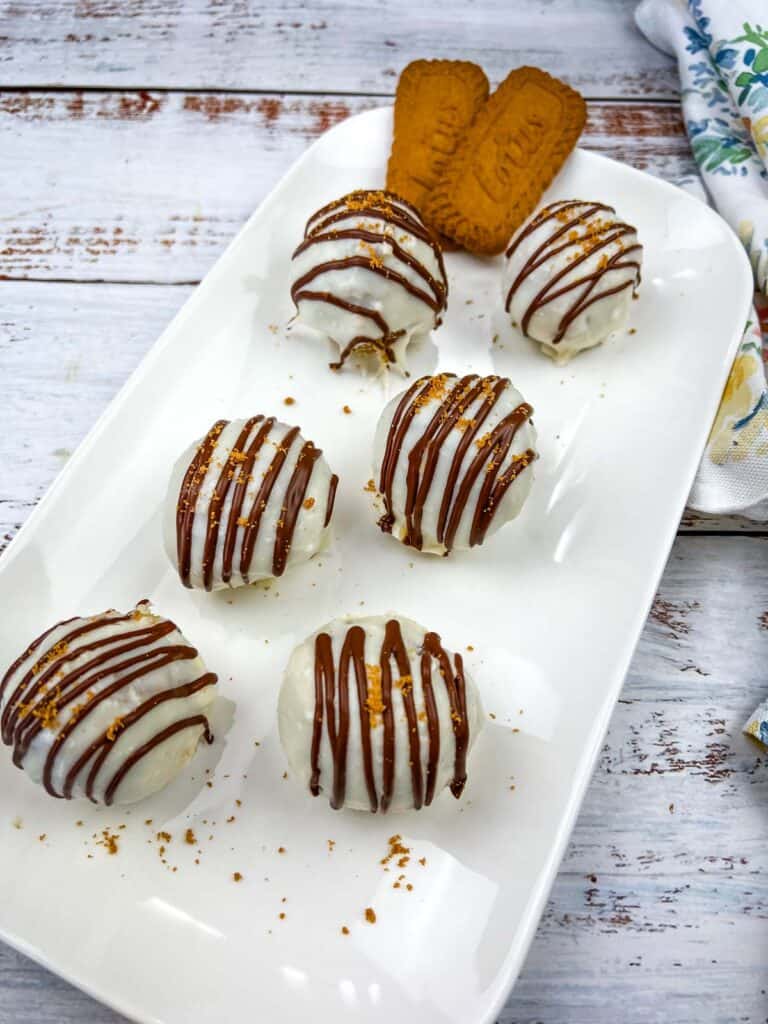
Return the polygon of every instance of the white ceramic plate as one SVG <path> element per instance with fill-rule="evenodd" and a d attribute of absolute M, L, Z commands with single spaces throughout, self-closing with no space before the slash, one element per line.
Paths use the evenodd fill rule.
<path fill-rule="evenodd" d="M 59 618 L 150 598 L 192 638 L 222 680 L 215 743 L 170 790 L 129 813 L 49 800 L 0 754 L 0 927 L 3 938 L 132 1018 L 168 1024 L 242 1021 L 358 1021 L 476 1024 L 493 1020 L 519 970 L 569 834 L 677 525 L 739 336 L 751 293 L 751 273 L 741 246 L 716 214 L 669 185 L 590 153 L 575 153 L 546 196 L 607 200 L 638 228 L 645 249 L 644 282 L 627 332 L 559 369 L 505 325 L 499 311 L 500 261 L 449 255 L 450 297 L 446 324 L 416 354 L 416 368 L 508 374 L 535 407 L 541 454 L 533 493 L 521 517 L 476 550 L 443 560 L 417 555 L 376 530 L 366 484 L 376 415 L 403 381 L 328 371 L 329 346 L 283 330 L 292 313 L 287 284 L 290 255 L 312 210 L 349 189 L 382 185 L 391 131 L 391 111 L 377 110 L 350 119 L 321 138 L 286 176 L 191 298 L 70 462 L 0 563 L 0 665 L 8 664 L 33 636 Z M 285 766 L 276 733 L 276 693 L 289 652 L 306 634 L 337 614 L 395 609 L 440 632 L 449 648 L 464 650 L 492 718 L 476 749 L 462 802 L 444 793 L 428 812 L 395 816 L 337 813 L 284 776 Z M 176 454 L 219 416 L 289 414 L 323 449 L 340 479 L 333 550 L 272 586 L 214 595 L 184 591 L 162 552 L 159 509 Z M 380 863 L 395 832 L 413 852 L 405 870 L 386 873 Z M 111 856 L 90 837 L 105 826 L 119 831 L 119 855 Z M 162 864 L 154 836 L 160 829 L 173 835 Z M 196 847 L 182 841 L 188 826 L 197 834 Z M 392 888 L 400 872 L 414 888 Z M 376 925 L 364 921 L 367 906 L 376 911 Z"/>

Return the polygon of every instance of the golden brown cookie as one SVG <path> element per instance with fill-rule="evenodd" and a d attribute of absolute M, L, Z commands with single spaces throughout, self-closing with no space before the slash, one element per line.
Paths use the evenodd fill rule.
<path fill-rule="evenodd" d="M 394 136 L 387 172 L 387 187 L 421 209 L 427 195 L 434 187 L 476 114 L 488 97 L 489 89 L 488 79 L 481 68 L 471 62 L 440 60 L 419 60 L 411 63 L 403 70 L 398 83 L 394 109 Z"/>
<path fill-rule="evenodd" d="M 445 168 L 437 185 L 425 198 L 422 212 L 432 226 L 470 251 L 480 253 L 498 253 L 503 250 L 514 230 L 526 219 L 578 140 L 586 120 L 586 103 L 579 93 L 537 68 L 522 67 L 511 72 L 479 112 Z"/>

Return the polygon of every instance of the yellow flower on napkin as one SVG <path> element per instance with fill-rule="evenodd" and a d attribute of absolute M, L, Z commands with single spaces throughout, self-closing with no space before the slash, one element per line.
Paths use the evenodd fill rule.
<path fill-rule="evenodd" d="M 751 133 L 759 154 L 764 161 L 768 160 L 768 113 L 751 122 Z"/>
<path fill-rule="evenodd" d="M 768 455 L 768 410 L 764 407 L 762 365 L 759 355 L 753 351 L 742 351 L 734 362 L 708 442 L 707 451 L 711 461 L 721 465 L 727 461 L 741 461 L 753 454 Z"/>

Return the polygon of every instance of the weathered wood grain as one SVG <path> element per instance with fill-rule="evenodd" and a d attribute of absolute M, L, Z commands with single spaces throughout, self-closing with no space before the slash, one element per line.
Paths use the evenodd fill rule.
<path fill-rule="evenodd" d="M 200 279 L 254 208 L 311 141 L 337 121 L 386 101 L 367 97 L 298 96 L 141 92 L 129 93 L 0 92 L 0 146 L 4 179 L 13 182 L 13 188 L 0 190 L 0 276 L 13 278 L 126 281 L 186 282 Z M 692 164 L 678 109 L 671 105 L 593 102 L 583 145 L 669 178 L 691 170 Z"/>
<path fill-rule="evenodd" d="M 681 520 L 680 532 L 707 532 L 711 533 L 726 532 L 752 533 L 757 532 L 766 532 L 768 528 L 768 523 L 756 521 L 741 515 L 727 515 L 717 516 L 700 513 L 688 508 Z"/>
<path fill-rule="evenodd" d="M 499 1019 L 504 1024 L 614 1024 L 619 1019 L 633 1022 L 764 1022 L 768 1013 L 765 951 L 768 946 L 768 757 L 763 749 L 740 734 L 740 726 L 766 688 L 762 667 L 768 650 L 768 543 L 762 538 L 678 537 L 606 739 L 603 752 L 521 978 Z"/>
<path fill-rule="evenodd" d="M 0 944 L 0 1024 L 64 1024 L 65 1020 L 81 1024 L 118 1024 L 126 1019 L 115 1013 L 9 947 Z"/>
<path fill-rule="evenodd" d="M 0 551 L 6 545 L 95 421 L 192 289 L 186 287 L 64 285 L 0 282 Z"/>
<path fill-rule="evenodd" d="M 591 96 L 676 97 L 677 77 L 672 62 L 646 42 L 631 22 L 635 0 L 559 0 L 556 6 L 546 0 L 485 0 L 467 5 L 432 1 L 386 0 L 377 4 L 332 0 L 281 0 L 268 6 L 251 0 L 78 0 L 7 0 L 0 7 L 0 80 L 13 85 L 117 86 L 290 91 L 393 93 L 397 74 L 412 59 L 426 57 L 458 58 L 480 62 L 495 82 L 520 63 L 532 63 L 561 76 Z"/>

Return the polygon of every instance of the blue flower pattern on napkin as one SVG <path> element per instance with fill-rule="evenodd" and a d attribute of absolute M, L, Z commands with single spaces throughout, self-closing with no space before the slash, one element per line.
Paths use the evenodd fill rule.
<path fill-rule="evenodd" d="M 699 94 L 698 99 L 713 111 L 713 116 L 698 119 L 687 118 L 686 127 L 697 163 L 708 173 L 746 176 L 750 170 L 746 163 L 753 163 L 752 171 L 768 182 L 768 170 L 755 159 L 755 142 L 750 124 L 745 124 L 732 105 L 728 82 L 720 71 L 735 72 L 740 63 L 751 70 L 732 75 L 735 86 L 739 88 L 738 105 L 758 109 L 762 106 L 768 111 L 768 35 L 759 25 L 754 27 L 745 22 L 743 34 L 735 39 L 714 43 L 710 30 L 711 19 L 703 15 L 701 0 L 691 0 L 689 8 L 696 25 L 684 25 L 683 30 L 686 41 L 686 50 L 693 55 L 701 54 L 703 58 L 688 63 L 691 87 L 682 91 L 686 94 L 692 89 Z M 743 42 L 745 47 L 737 48 Z"/>

